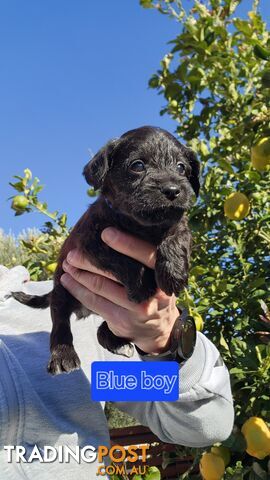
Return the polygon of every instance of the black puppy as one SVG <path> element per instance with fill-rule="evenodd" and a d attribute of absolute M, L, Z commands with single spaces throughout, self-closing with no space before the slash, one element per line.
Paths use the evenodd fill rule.
<path fill-rule="evenodd" d="M 88 183 L 101 193 L 95 203 L 91 205 L 75 226 L 62 246 L 54 279 L 54 289 L 49 293 L 42 296 L 27 295 L 21 292 L 14 292 L 13 296 L 22 303 L 37 308 L 45 308 L 50 305 L 53 324 L 50 341 L 51 357 L 47 370 L 53 374 L 72 371 L 80 366 L 80 361 L 73 346 L 73 339 L 70 327 L 70 316 L 74 311 L 78 318 L 86 317 L 90 312 L 61 285 L 60 278 L 63 273 L 62 263 L 71 249 L 78 248 L 98 268 L 112 272 L 115 276 L 126 288 L 128 298 L 132 301 L 140 303 L 154 295 L 158 285 L 167 295 L 177 294 L 187 285 L 189 260 L 191 247 L 191 237 L 185 213 L 192 203 L 193 194 L 199 195 L 199 165 L 195 155 L 190 149 L 182 145 L 174 136 L 159 128 L 145 126 L 127 132 L 119 138 L 108 142 L 85 167 L 83 173 Z M 135 235 L 157 246 L 157 252 L 155 270 L 146 267 L 139 262 L 112 249 L 101 240 L 101 232 L 109 225 Z M 127 338 L 119 338 L 110 331 L 105 321 L 98 329 L 98 340 L 103 347 L 115 353 L 131 356 L 133 352 L 133 347 Z"/>

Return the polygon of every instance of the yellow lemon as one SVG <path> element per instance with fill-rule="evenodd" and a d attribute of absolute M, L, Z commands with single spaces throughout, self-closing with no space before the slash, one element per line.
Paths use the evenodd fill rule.
<path fill-rule="evenodd" d="M 221 457 L 210 452 L 211 453 L 204 453 L 201 458 L 200 463 L 200 472 L 204 480 L 221 480 L 225 472 L 225 465 L 224 461 Z"/>
<path fill-rule="evenodd" d="M 18 195 L 13 198 L 11 208 L 16 211 L 22 211 L 28 206 L 29 202 L 28 200 L 25 196 L 21 195 Z"/>
<path fill-rule="evenodd" d="M 45 266 L 47 267 L 45 267 L 48 272 L 50 273 L 54 273 L 56 269 L 57 265 L 56 261 L 55 263 L 54 261 L 53 263 L 51 263 L 47 265 Z"/>
<path fill-rule="evenodd" d="M 172 108 L 176 108 L 178 105 L 178 104 L 177 100 L 172 100 L 170 101 L 170 105 Z"/>
<path fill-rule="evenodd" d="M 263 171 L 267 170 L 267 167 L 270 166 L 270 137 L 264 137 L 259 140 L 251 149 L 251 159 L 252 165 L 255 169 L 259 171 Z"/>
<path fill-rule="evenodd" d="M 247 453 L 252 456 L 259 459 L 264 459 L 268 455 L 270 455 L 270 431 L 267 425 L 262 418 L 258 417 L 250 417 L 243 425 L 241 430 L 246 440 L 247 444 Z"/>
<path fill-rule="evenodd" d="M 227 217 L 232 220 L 241 220 L 248 215 L 250 208 L 250 204 L 248 198 L 242 193 L 238 192 L 234 192 L 229 195 L 226 199 L 224 205 L 224 212 Z"/>
<path fill-rule="evenodd" d="M 231 456 L 229 448 L 222 446 L 214 446 L 211 448 L 211 452 L 216 455 L 220 456 L 223 460 L 225 465 L 225 468 L 230 462 Z"/>

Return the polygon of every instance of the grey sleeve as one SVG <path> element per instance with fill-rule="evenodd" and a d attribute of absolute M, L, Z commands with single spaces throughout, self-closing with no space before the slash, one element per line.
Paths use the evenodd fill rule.
<path fill-rule="evenodd" d="M 194 447 L 203 447 L 225 440 L 230 434 L 233 427 L 234 413 L 229 374 L 227 369 L 216 347 L 202 334 L 198 333 L 196 345 L 193 355 L 180 369 L 179 399 L 174 402 L 114 402 L 117 407 L 137 419 L 143 425 L 147 426 L 164 442 Z"/>

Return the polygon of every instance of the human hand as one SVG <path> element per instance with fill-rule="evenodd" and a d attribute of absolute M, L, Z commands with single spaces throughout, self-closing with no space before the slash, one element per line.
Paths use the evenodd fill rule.
<path fill-rule="evenodd" d="M 125 289 L 111 273 L 102 271 L 91 264 L 89 260 L 77 250 L 71 250 L 62 264 L 65 272 L 61 278 L 62 285 L 77 299 L 86 307 L 98 314 L 107 322 L 110 329 L 116 336 L 127 338 L 146 353 L 160 353 L 167 350 L 170 334 L 175 321 L 179 314 L 176 304 L 175 295 L 169 296 L 159 289 L 153 297 L 140 304 L 129 301 Z M 104 242 L 112 248 L 121 253 L 139 261 L 150 268 L 154 268 L 156 256 L 156 247 L 138 238 L 110 227 L 103 230 L 101 237 Z"/>

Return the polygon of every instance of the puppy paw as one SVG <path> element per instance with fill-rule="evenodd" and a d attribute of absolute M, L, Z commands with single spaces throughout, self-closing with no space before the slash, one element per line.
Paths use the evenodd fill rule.
<path fill-rule="evenodd" d="M 79 320 L 83 318 L 87 318 L 89 315 L 93 313 L 92 311 L 82 305 L 80 305 L 80 307 L 73 312 L 76 314 L 77 320 Z"/>
<path fill-rule="evenodd" d="M 188 282 L 188 276 L 186 272 L 178 272 L 172 271 L 165 266 L 161 264 L 156 267 L 156 278 L 158 286 L 163 291 L 168 295 L 176 294 L 174 295 L 178 296 L 181 291 L 187 286 Z"/>
<path fill-rule="evenodd" d="M 129 344 L 122 345 L 111 349 L 110 351 L 115 354 L 120 355 L 122 355 L 128 358 L 132 357 L 134 353 L 134 347 L 131 343 L 127 343 Z"/>
<path fill-rule="evenodd" d="M 103 322 L 99 327 L 97 333 L 97 337 L 100 344 L 102 346 L 109 351 L 115 354 L 122 355 L 128 357 L 133 356 L 134 350 L 134 346 L 130 343 L 128 339 L 119 337 L 113 334 L 109 328 L 106 322 Z"/>
<path fill-rule="evenodd" d="M 135 290 L 128 290 L 127 293 L 128 299 L 133 302 L 138 304 L 143 302 L 147 300 L 154 295 L 155 295 L 156 291 L 156 286 L 152 288 L 148 287 L 139 288 Z"/>
<path fill-rule="evenodd" d="M 47 370 L 50 374 L 55 375 L 63 373 L 69 373 L 80 368 L 80 361 L 78 356 L 73 346 L 67 345 L 57 345 L 52 351 L 51 357 L 47 367 Z"/>

